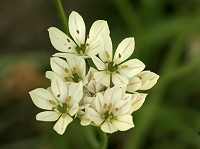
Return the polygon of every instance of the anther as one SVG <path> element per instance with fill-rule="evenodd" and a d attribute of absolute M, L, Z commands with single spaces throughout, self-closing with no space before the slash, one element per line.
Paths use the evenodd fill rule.
<path fill-rule="evenodd" d="M 70 77 L 65 77 L 64 79 L 68 82 L 73 82 L 73 79 Z"/>
<path fill-rule="evenodd" d="M 56 105 L 56 102 L 52 100 L 48 100 L 49 103 L 53 105 Z"/>
<path fill-rule="evenodd" d="M 128 65 L 125 65 L 121 66 L 121 70 L 122 69 L 128 68 Z"/>
<path fill-rule="evenodd" d="M 77 30 L 75 31 L 79 34 L 80 33 L 79 30 Z"/>
<path fill-rule="evenodd" d="M 75 67 L 74 66 L 73 71 L 76 75 L 77 74 L 79 73 L 79 70 Z"/>
<path fill-rule="evenodd" d="M 111 102 L 108 106 L 109 111 L 112 107 L 112 103 Z"/>
<path fill-rule="evenodd" d="M 110 56 L 108 52 L 106 51 L 105 53 L 107 58 L 110 58 Z"/>
<path fill-rule="evenodd" d="M 66 67 L 64 70 L 67 74 L 69 71 Z"/>
<path fill-rule="evenodd" d="M 70 43 L 70 40 L 68 38 L 67 41 L 68 42 Z"/>
<path fill-rule="evenodd" d="M 68 47 L 68 49 L 71 49 L 71 47 Z"/>
<path fill-rule="evenodd" d="M 59 94 L 57 95 L 58 99 L 61 95 Z"/>
<path fill-rule="evenodd" d="M 110 74 L 109 70 L 106 70 L 105 72 L 106 74 Z"/>
<path fill-rule="evenodd" d="M 117 107 L 113 110 L 118 111 L 120 109 Z"/>
<path fill-rule="evenodd" d="M 87 43 L 86 46 L 89 46 L 89 43 Z"/>
<path fill-rule="evenodd" d="M 118 57 L 121 58 L 121 54 L 119 53 Z"/>
<path fill-rule="evenodd" d="M 103 108 L 106 109 L 107 105 L 105 102 Z"/>
<path fill-rule="evenodd" d="M 66 99 L 67 102 L 70 102 L 71 98 L 71 96 L 68 96 Z"/>

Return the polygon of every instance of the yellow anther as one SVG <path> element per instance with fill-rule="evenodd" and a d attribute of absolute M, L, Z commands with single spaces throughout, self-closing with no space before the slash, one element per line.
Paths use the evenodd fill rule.
<path fill-rule="evenodd" d="M 71 96 L 67 96 L 66 101 L 69 102 L 70 102 L 71 98 Z"/>
<path fill-rule="evenodd" d="M 106 109 L 107 105 L 105 102 L 103 108 Z"/>
<path fill-rule="evenodd" d="M 120 109 L 117 107 L 113 110 L 118 111 Z"/>
<path fill-rule="evenodd" d="M 112 107 L 112 103 L 111 102 L 108 106 L 109 111 Z"/>
<path fill-rule="evenodd" d="M 67 74 L 69 71 L 66 67 L 64 70 Z"/>
<path fill-rule="evenodd" d="M 49 100 L 48 102 L 53 105 L 56 105 L 56 102 L 52 100 Z"/>
<path fill-rule="evenodd" d="M 73 82 L 73 79 L 70 77 L 65 77 L 64 79 L 68 82 Z"/>
<path fill-rule="evenodd" d="M 111 116 L 110 114 L 108 117 L 109 120 L 113 118 L 112 114 Z"/>
<path fill-rule="evenodd" d="M 63 113 L 62 116 L 62 118 L 65 118 L 66 117 L 66 113 Z"/>
<path fill-rule="evenodd" d="M 105 71 L 106 74 L 110 74 L 110 71 L 108 70 Z"/>
<path fill-rule="evenodd" d="M 73 71 L 76 75 L 77 74 L 79 73 L 79 70 L 75 67 L 74 66 Z"/>
<path fill-rule="evenodd" d="M 122 69 L 128 68 L 128 65 L 122 65 L 121 68 Z"/>
<path fill-rule="evenodd" d="M 110 58 L 110 54 L 106 51 L 105 50 L 106 57 L 109 58 Z"/>

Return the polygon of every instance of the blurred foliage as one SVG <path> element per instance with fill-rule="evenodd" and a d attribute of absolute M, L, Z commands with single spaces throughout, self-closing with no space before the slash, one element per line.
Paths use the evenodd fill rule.
<path fill-rule="evenodd" d="M 109 148 L 120 149 L 200 149 L 200 143 L 200 50 L 200 0 L 194 0 L 106 0 L 99 1 L 85 0 L 62 0 L 67 17 L 73 9 L 78 12 L 83 16 L 88 30 L 94 20 L 101 19 L 107 20 L 110 27 L 114 48 L 124 37 L 135 36 L 136 48 L 133 57 L 139 58 L 146 64 L 146 68 L 156 72 L 161 76 L 156 86 L 148 92 L 149 94 L 143 107 L 134 113 L 134 120 L 136 127 L 126 132 L 118 132 L 109 136 Z M 49 87 L 49 82 L 44 75 L 45 71 L 50 69 L 49 59 L 52 54 L 56 52 L 51 45 L 48 36 L 47 29 L 51 26 L 55 26 L 62 29 L 53 1 L 7 0 L 9 1 L 0 1 L 0 47 L 1 51 L 0 58 L 0 79 L 1 83 L 0 90 L 0 149 L 11 149 L 16 148 L 27 149 L 69 149 L 73 148 L 84 149 L 94 149 L 99 147 L 97 131 L 94 127 L 81 127 L 78 121 L 74 123 L 70 124 L 64 135 L 59 137 L 53 130 L 53 123 L 49 123 L 39 122 L 35 120 L 35 116 L 39 109 L 34 106 L 27 92 L 38 87 Z"/>

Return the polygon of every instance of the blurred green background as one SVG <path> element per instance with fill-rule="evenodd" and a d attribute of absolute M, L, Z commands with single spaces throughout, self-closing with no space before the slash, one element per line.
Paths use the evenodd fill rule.
<path fill-rule="evenodd" d="M 86 23 L 88 33 L 91 24 L 96 20 L 100 19 L 107 20 L 110 28 L 114 47 L 126 37 L 135 36 L 136 46 L 133 57 L 142 60 L 146 65 L 146 70 L 151 70 L 159 74 L 160 78 L 156 86 L 148 91 L 149 94 L 142 108 L 134 113 L 134 122 L 136 127 L 126 132 L 119 132 L 109 135 L 109 149 L 200 149 L 200 0 L 100 0 L 63 0 L 64 8 L 67 18 L 73 9 L 82 15 Z M 0 1 L 0 71 L 0 149 L 70 149 L 74 148 L 81 149 L 97 149 L 99 146 L 95 128 L 91 127 L 81 127 L 78 120 L 70 124 L 63 136 L 59 136 L 52 128 L 54 123 L 39 122 L 35 120 L 35 115 L 42 110 L 38 109 L 32 102 L 28 94 L 30 90 L 40 87 L 46 88 L 50 85 L 49 81 L 44 76 L 45 71 L 50 70 L 49 58 L 56 51 L 51 44 L 48 35 L 47 28 L 54 26 L 62 30 L 62 26 L 53 0 L 8 0 L 6 1 Z"/>

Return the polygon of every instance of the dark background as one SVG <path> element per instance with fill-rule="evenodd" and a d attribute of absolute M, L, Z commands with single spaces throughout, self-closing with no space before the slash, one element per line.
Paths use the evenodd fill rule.
<path fill-rule="evenodd" d="M 114 48 L 126 37 L 135 36 L 136 47 L 132 57 L 142 60 L 146 65 L 146 70 L 150 70 L 159 74 L 160 78 L 156 86 L 148 91 L 149 94 L 142 108 L 134 113 L 134 122 L 136 127 L 126 132 L 119 132 L 109 135 L 109 148 L 116 149 L 200 149 L 200 0 L 103 0 L 99 1 L 95 0 L 62 0 L 67 19 L 73 9 L 83 16 L 85 21 L 88 33 L 91 25 L 94 21 L 100 19 L 107 20 L 110 27 Z M 93 136 L 92 132 L 97 130 L 93 127 L 81 127 L 78 120 L 70 124 L 63 136 L 59 136 L 52 128 L 54 123 L 39 122 L 35 120 L 35 115 L 42 110 L 38 109 L 32 102 L 28 92 L 36 88 L 41 87 L 45 88 L 50 85 L 49 80 L 45 78 L 45 71 L 50 70 L 49 58 L 52 54 L 57 52 L 53 47 L 50 42 L 47 30 L 49 27 L 54 26 L 62 30 L 62 26 L 53 0 L 0 0 L 0 79 L 1 83 L 0 88 L 0 149 L 12 149 L 16 148 L 25 149 L 70 149 L 74 148 L 83 149 L 90 149 L 98 147 L 98 136 Z"/>

